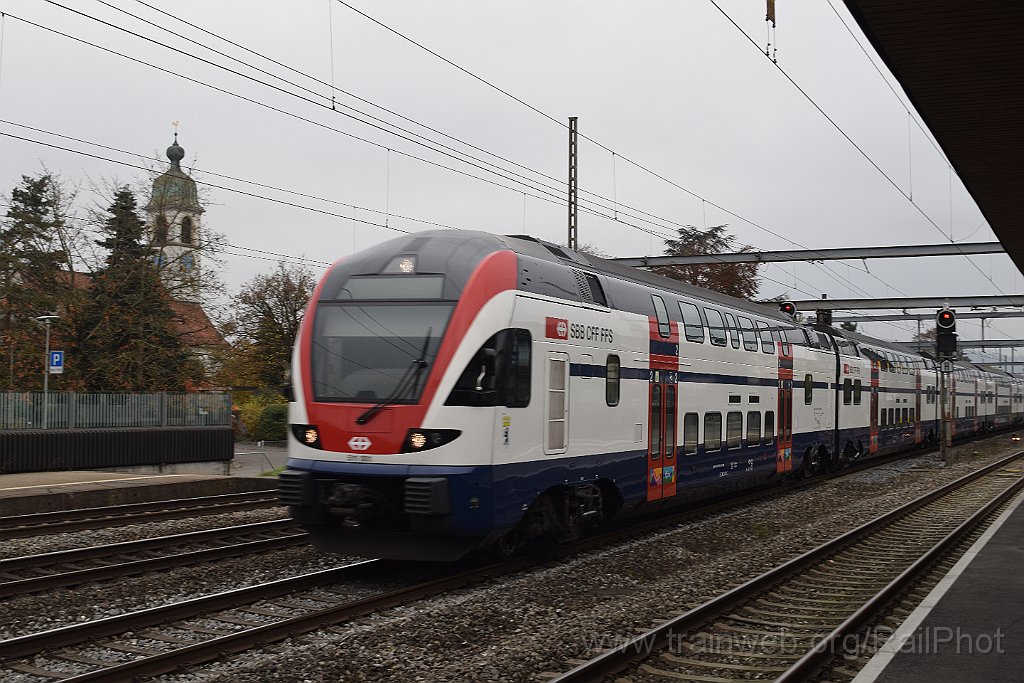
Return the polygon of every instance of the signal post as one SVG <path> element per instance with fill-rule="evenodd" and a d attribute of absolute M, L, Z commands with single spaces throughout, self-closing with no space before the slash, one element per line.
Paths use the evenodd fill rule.
<path fill-rule="evenodd" d="M 947 465 L 951 464 L 951 442 L 952 436 L 951 421 L 955 403 L 955 396 L 950 397 L 948 376 L 953 372 L 953 361 L 957 352 L 956 313 L 946 306 L 936 312 L 936 357 L 940 363 L 940 402 L 942 415 L 941 424 L 940 447 L 943 463 Z"/>

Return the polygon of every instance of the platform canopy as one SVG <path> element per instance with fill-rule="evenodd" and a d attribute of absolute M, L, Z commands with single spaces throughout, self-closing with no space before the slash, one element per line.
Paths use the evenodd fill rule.
<path fill-rule="evenodd" d="M 909 99 L 946 154 L 953 167 L 1018 269 L 1024 272 L 1024 204 L 1020 197 L 1024 184 L 1024 2 L 1010 0 L 847 0 L 844 2 L 877 52 L 902 86 Z"/>

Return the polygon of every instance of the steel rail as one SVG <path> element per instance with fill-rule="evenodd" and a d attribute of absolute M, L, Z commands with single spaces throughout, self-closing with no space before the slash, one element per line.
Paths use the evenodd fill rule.
<path fill-rule="evenodd" d="M 309 535 L 287 522 L 273 522 L 254 525 L 264 527 L 263 533 L 275 530 L 293 529 L 294 533 L 277 536 L 273 538 L 242 542 L 208 549 L 190 551 L 143 559 L 132 560 L 22 579 L 17 579 L 0 583 L 0 598 L 80 584 L 168 569 L 175 569 L 191 565 L 306 544 Z M 232 535 L 229 530 L 219 529 L 217 534 L 202 532 L 99 547 L 16 559 L 18 561 L 44 557 L 82 554 L 91 558 L 98 557 L 93 551 L 122 546 L 139 546 L 129 551 L 124 549 L 107 552 L 104 556 L 155 548 L 227 538 L 231 536 L 246 536 L 257 532 L 253 530 L 236 531 Z M 162 545 L 154 545 L 156 540 L 168 540 Z M 200 536 L 203 540 L 185 539 L 191 536 Z M 0 562 L 0 571 L 5 571 L 4 562 Z M 66 562 L 79 560 L 61 560 Z M 48 562 L 47 567 L 55 562 Z"/>
<path fill-rule="evenodd" d="M 134 553 L 141 551 L 213 540 L 226 537 L 277 532 L 288 529 L 298 529 L 298 524 L 288 518 L 274 521 L 261 522 L 165 536 L 74 549 L 5 559 L 0 559 L 0 573 L 63 563 L 74 562 L 113 555 Z"/>
<path fill-rule="evenodd" d="M 817 645 L 777 678 L 775 683 L 793 683 L 806 680 L 816 673 L 834 655 L 836 643 L 846 636 L 858 632 L 894 598 L 921 576 L 933 562 L 949 551 L 1002 505 L 1024 488 L 1024 479 L 1018 479 L 942 539 L 876 594 L 834 630 L 820 641 Z"/>
<path fill-rule="evenodd" d="M 191 666 L 250 649 L 256 646 L 331 626 L 419 599 L 435 596 L 489 579 L 535 565 L 537 558 L 523 559 L 469 570 L 384 594 L 343 604 L 308 614 L 253 628 L 118 665 L 110 668 L 62 679 L 70 683 L 89 681 L 107 681 L 115 683 L 142 677 L 152 677 L 172 672 L 186 666 Z"/>
<path fill-rule="evenodd" d="M 689 632 L 731 610 L 791 576 L 935 500 L 993 472 L 1024 456 L 1024 452 L 1020 452 L 955 480 L 837 537 L 668 621 L 623 644 L 611 649 L 555 678 L 551 683 L 569 683 L 598 682 L 618 673 L 657 650 L 668 646 L 672 635 Z"/>
<path fill-rule="evenodd" d="M 120 615 L 68 626 L 0 641 L 0 660 L 35 655 L 45 650 L 79 644 L 96 638 L 114 635 L 167 622 L 194 617 L 201 614 L 230 608 L 249 602 L 276 597 L 344 580 L 359 578 L 370 572 L 379 572 L 389 564 L 382 560 L 365 560 L 344 566 L 211 595 Z"/>
<path fill-rule="evenodd" d="M 0 642 L 0 659 L 6 660 L 37 654 L 45 650 L 79 644 L 85 641 L 200 615 L 352 577 L 347 570 L 359 567 L 378 574 L 393 563 L 380 560 L 369 560 L 354 565 L 279 581 L 110 618 L 84 623 Z M 779 487 L 772 487 L 747 496 L 714 502 L 645 523 L 615 530 L 571 544 L 542 551 L 501 563 L 486 566 L 388 594 L 387 602 L 373 602 L 377 597 L 359 601 L 361 607 L 352 606 L 360 615 L 455 588 L 455 584 L 443 582 L 460 581 L 460 587 L 555 560 L 655 529 L 675 525 L 726 509 L 735 508 L 760 499 L 786 493 L 827 480 L 929 452 L 919 451 L 865 459 L 846 469 Z M 210 648 L 211 657 L 217 657 L 219 652 L 235 652 L 272 640 L 276 623 L 260 629 L 257 640 L 244 647 L 241 640 Z M 321 614 L 317 625 L 302 630 L 306 632 L 338 621 Z M 200 643 L 189 654 L 188 663 L 202 661 L 200 651 L 205 643 Z M 286 637 L 299 629 L 296 621 L 280 631 Z M 94 672 L 95 678 L 77 678 L 72 680 L 104 680 L 100 672 Z M 416 594 L 417 589 L 429 591 L 428 586 L 436 586 L 438 590 Z M 118 672 L 111 680 L 123 678 L 125 672 Z M 333 609 L 345 610 L 343 605 Z"/>
<path fill-rule="evenodd" d="M 136 519 L 141 522 L 171 519 L 198 512 L 214 513 L 236 511 L 265 507 L 276 504 L 276 491 L 269 490 L 194 498 L 158 501 L 106 507 L 89 508 L 14 516 L 0 517 L 0 539 L 99 528 L 124 524 L 126 518 Z"/>

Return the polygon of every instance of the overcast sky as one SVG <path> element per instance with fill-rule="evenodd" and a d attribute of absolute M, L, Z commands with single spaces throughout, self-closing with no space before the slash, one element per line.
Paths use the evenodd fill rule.
<path fill-rule="evenodd" d="M 234 245 L 224 257 L 223 279 L 232 293 L 246 280 L 273 267 L 257 250 L 329 262 L 399 234 L 441 226 L 566 241 L 567 117 L 579 117 L 581 205 L 606 215 L 580 214 L 579 239 L 614 257 L 663 253 L 663 238 L 679 225 L 727 225 L 740 244 L 767 249 L 923 244 L 996 239 L 978 209 L 905 102 L 898 86 L 876 59 L 840 1 L 779 0 L 774 44 L 777 66 L 765 56 L 764 3 L 745 0 L 649 2 L 561 1 L 349 0 L 379 24 L 335 0 L 292 0 L 288 2 L 165 0 L 0 0 L 5 17 L 0 55 L 0 172 L 0 187 L 6 195 L 22 176 L 48 169 L 82 186 L 82 206 L 107 201 L 89 192 L 99 180 L 139 181 L 142 170 L 40 145 L 39 141 L 138 166 L 152 166 L 172 141 L 175 121 L 195 180 L 212 184 L 204 224 Z M 904 260 L 763 266 L 761 297 L 815 298 L 1019 294 L 1022 278 L 1005 255 Z M 909 338 L 917 325 L 874 324 L 864 331 L 890 339 Z M 412 132 L 386 132 L 355 120 L 351 106 Z M 422 136 L 481 160 L 456 159 L 416 143 Z M 1021 336 L 1022 324 L 1000 319 L 986 337 Z M 960 321 L 961 338 L 981 338 L 978 321 Z M 425 46 L 479 79 L 407 41 L 381 24 Z M 80 139 L 78 143 L 23 126 Z"/>

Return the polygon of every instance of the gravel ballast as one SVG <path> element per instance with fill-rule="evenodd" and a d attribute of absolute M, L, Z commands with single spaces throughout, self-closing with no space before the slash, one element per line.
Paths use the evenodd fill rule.
<path fill-rule="evenodd" d="M 570 659 L 591 657 L 600 649 L 618 643 L 928 491 L 1020 449 L 1005 436 L 955 448 L 960 463 L 944 468 L 936 455 L 923 456 L 874 469 L 596 551 L 467 590 L 393 609 L 353 623 L 306 635 L 160 680 L 226 682 L 292 681 L 540 681 L 542 672 L 565 672 Z"/>

